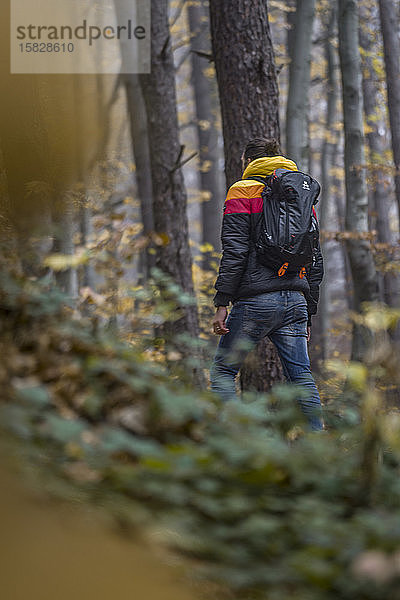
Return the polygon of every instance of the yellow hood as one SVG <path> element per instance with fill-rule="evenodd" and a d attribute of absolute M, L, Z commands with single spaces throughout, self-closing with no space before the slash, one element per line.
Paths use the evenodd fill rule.
<path fill-rule="evenodd" d="M 291 160 L 286 158 L 282 156 L 276 156 L 272 157 L 262 157 L 254 160 L 249 163 L 244 172 L 242 178 L 243 179 L 250 177 L 253 175 L 266 176 L 272 174 L 274 170 L 279 168 L 283 168 L 294 171 L 298 170 L 296 163 Z"/>

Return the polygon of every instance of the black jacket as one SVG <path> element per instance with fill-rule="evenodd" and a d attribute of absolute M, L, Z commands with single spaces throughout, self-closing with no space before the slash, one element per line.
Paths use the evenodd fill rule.
<path fill-rule="evenodd" d="M 213 300 L 215 306 L 226 306 L 231 302 L 251 297 L 265 292 L 281 290 L 297 290 L 303 292 L 307 300 L 309 319 L 311 325 L 311 315 L 316 314 L 319 297 L 319 287 L 323 277 L 323 259 L 318 239 L 314 263 L 307 271 L 306 277 L 300 278 L 297 274 L 293 276 L 286 275 L 279 277 L 276 271 L 265 266 L 258 262 L 254 243 L 260 232 L 262 213 L 262 203 L 261 192 L 264 186 L 255 180 L 242 179 L 231 186 L 225 199 L 221 236 L 223 252 L 218 275 L 215 285 L 217 292 Z M 243 175 L 244 179 L 252 175 L 267 176 L 276 168 L 282 167 L 297 170 L 296 164 L 283 157 L 265 157 L 251 161 Z M 317 221 L 315 213 L 313 218 Z"/>

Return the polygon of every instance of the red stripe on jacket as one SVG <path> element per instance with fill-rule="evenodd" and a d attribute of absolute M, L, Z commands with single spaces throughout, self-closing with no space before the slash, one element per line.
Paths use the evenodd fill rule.
<path fill-rule="evenodd" d="M 261 197 L 255 198 L 237 198 L 227 199 L 225 203 L 224 214 L 245 213 L 249 214 L 261 212 L 263 207 L 263 201 Z"/>

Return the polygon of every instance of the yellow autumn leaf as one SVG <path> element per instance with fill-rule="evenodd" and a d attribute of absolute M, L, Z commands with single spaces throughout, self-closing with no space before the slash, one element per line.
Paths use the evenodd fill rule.
<path fill-rule="evenodd" d="M 124 246 L 132 243 L 132 237 L 133 237 L 139 234 L 143 229 L 143 228 L 142 224 L 134 224 L 126 227 L 123 232 L 120 242 L 120 246 Z"/>
<path fill-rule="evenodd" d="M 44 265 L 50 268 L 55 271 L 62 271 L 67 270 L 71 268 L 75 268 L 81 265 L 86 264 L 89 260 L 89 253 L 84 252 L 77 254 L 72 255 L 60 254 L 53 254 L 46 257 L 44 261 Z"/>
<path fill-rule="evenodd" d="M 80 294 L 82 299 L 90 304 L 95 304 L 99 305 L 99 306 L 104 304 L 106 299 L 103 295 L 97 293 L 89 287 L 84 287 L 80 289 Z"/>
<path fill-rule="evenodd" d="M 209 172 L 212 165 L 212 162 L 208 160 L 204 160 L 206 161 L 203 161 L 200 167 L 200 171 L 203 173 L 205 173 Z"/>
<path fill-rule="evenodd" d="M 213 79 L 215 75 L 215 70 L 213 66 L 209 66 L 209 67 L 203 69 L 202 71 L 204 76 L 210 79 Z"/>
<path fill-rule="evenodd" d="M 167 359 L 171 361 L 177 361 L 181 359 L 182 359 L 182 354 L 176 351 L 169 351 L 167 355 Z"/>
<path fill-rule="evenodd" d="M 170 239 L 168 235 L 166 233 L 162 232 L 163 233 L 153 233 L 152 238 L 154 242 L 157 246 L 161 246 L 166 245 L 169 243 Z"/>
<path fill-rule="evenodd" d="M 363 364 L 353 361 L 346 363 L 339 360 L 332 359 L 325 362 L 327 369 L 334 372 L 339 378 L 348 380 L 353 389 L 360 391 L 364 391 L 366 387 L 368 375 L 368 370 Z"/>
<path fill-rule="evenodd" d="M 131 297 L 124 297 L 119 300 L 118 305 L 119 312 L 124 313 L 128 313 L 132 311 L 134 309 L 135 305 L 135 299 Z"/>
<path fill-rule="evenodd" d="M 206 120 L 199 120 L 198 123 L 199 126 L 202 131 L 206 131 L 210 129 L 211 125 L 210 121 Z"/>
<path fill-rule="evenodd" d="M 214 247 L 209 243 L 204 243 L 199 246 L 199 250 L 202 252 L 209 252 L 214 250 Z"/>
<path fill-rule="evenodd" d="M 105 230 L 101 232 L 97 238 L 97 242 L 100 244 L 102 244 L 108 241 L 110 241 L 109 240 L 111 236 L 110 232 L 107 230 Z"/>
<path fill-rule="evenodd" d="M 199 196 L 199 202 L 206 202 L 211 200 L 212 198 L 212 194 L 210 191 L 206 190 L 202 190 Z"/>
<path fill-rule="evenodd" d="M 364 126 L 364 134 L 374 133 L 374 128 L 370 125 L 367 123 L 365 123 Z"/>

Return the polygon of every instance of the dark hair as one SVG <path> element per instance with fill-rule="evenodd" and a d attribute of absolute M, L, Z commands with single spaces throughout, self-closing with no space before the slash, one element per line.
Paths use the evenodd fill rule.
<path fill-rule="evenodd" d="M 244 152 L 244 156 L 245 160 L 249 159 L 253 160 L 258 158 L 265 157 L 278 156 L 281 152 L 279 142 L 274 138 L 255 138 L 250 140 L 247 144 Z"/>

